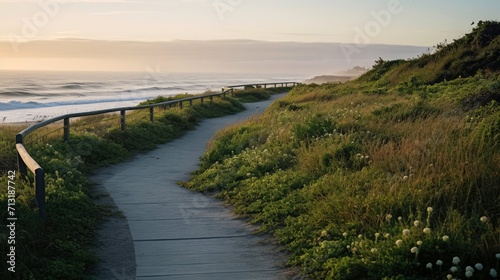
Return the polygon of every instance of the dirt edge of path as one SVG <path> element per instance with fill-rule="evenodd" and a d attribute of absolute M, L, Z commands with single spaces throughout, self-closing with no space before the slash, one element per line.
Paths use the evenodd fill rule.
<path fill-rule="evenodd" d="M 92 192 L 93 197 L 96 204 L 104 206 L 109 210 L 111 214 L 104 217 L 97 232 L 97 242 L 93 249 L 99 259 L 98 263 L 92 269 L 89 276 L 97 279 L 130 280 L 135 279 L 136 271 L 136 266 L 135 251 L 132 237 L 127 219 L 121 212 L 107 190 L 102 185 L 97 182 L 93 187 Z"/>

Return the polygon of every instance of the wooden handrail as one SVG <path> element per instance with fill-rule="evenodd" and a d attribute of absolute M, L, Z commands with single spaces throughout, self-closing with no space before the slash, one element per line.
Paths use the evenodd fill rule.
<path fill-rule="evenodd" d="M 186 98 L 179 99 L 148 105 L 134 106 L 100 110 L 78 113 L 73 113 L 55 117 L 30 126 L 20 132 L 16 136 L 16 147 L 18 158 L 18 169 L 22 177 L 26 177 L 29 169 L 35 176 L 35 184 L 36 204 L 39 209 L 40 219 L 46 219 L 45 202 L 45 191 L 44 170 L 31 156 L 26 149 L 23 143 L 24 137 L 36 130 L 43 127 L 64 119 L 64 141 L 69 142 L 70 124 L 70 119 L 73 118 L 120 112 L 121 117 L 120 120 L 122 130 L 126 130 L 126 112 L 135 110 L 150 109 L 150 121 L 154 123 L 154 108 L 169 105 L 178 105 L 182 109 L 183 107 L 182 102 L 189 101 L 191 105 L 193 100 L 201 99 L 202 104 L 204 98 L 209 98 L 211 105 L 213 97 L 220 96 L 224 97 L 229 93 L 233 94 L 234 88 L 250 86 L 265 86 L 270 85 L 286 87 L 290 84 L 295 87 L 296 82 L 281 82 L 279 83 L 268 83 L 252 84 L 228 86 L 218 93 L 198 95 Z"/>

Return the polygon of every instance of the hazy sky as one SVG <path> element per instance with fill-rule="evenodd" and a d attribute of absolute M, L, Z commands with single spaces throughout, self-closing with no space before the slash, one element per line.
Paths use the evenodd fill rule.
<path fill-rule="evenodd" d="M 271 61 L 277 67 L 294 65 L 298 70 L 305 62 L 310 69 L 339 69 L 355 65 L 371 66 L 377 57 L 403 58 L 414 57 L 422 52 L 422 48 L 392 51 L 392 46 L 377 52 L 377 48 L 368 50 L 358 45 L 343 49 L 337 45 L 299 45 L 269 45 L 255 49 L 247 48 L 238 55 L 230 50 L 239 45 L 201 45 L 197 48 L 191 48 L 196 42 L 185 44 L 179 47 L 157 43 L 148 46 L 126 43 L 122 41 L 160 42 L 182 40 L 235 40 L 240 39 L 278 42 L 372 44 L 406 45 L 430 47 L 447 39 L 450 41 L 467 33 L 472 29 L 471 23 L 481 20 L 500 20 L 500 0 L 445 0 L 226 0 L 14 0 L 0 0 L 0 69 L 49 69 L 70 70 L 74 68 L 83 69 L 143 69 L 157 62 L 172 68 L 184 67 L 183 71 L 190 71 L 185 65 L 197 65 L 201 60 L 212 61 L 209 67 L 238 59 L 248 65 L 263 67 L 258 61 Z M 108 42 L 100 47 L 98 43 L 92 45 L 93 53 L 82 44 L 75 44 L 61 38 L 75 38 Z M 279 61 L 273 57 L 279 57 L 280 49 L 258 56 L 256 52 L 266 52 L 270 48 L 285 48 L 288 55 Z M 26 42 L 54 40 L 51 44 L 21 44 Z M 184 54 L 165 56 L 168 51 Z M 306 55 L 319 49 L 314 58 Z M 160 55 L 151 59 L 150 52 L 155 52 Z M 213 57 L 214 50 L 220 51 Z M 202 58 L 201 53 L 208 54 Z"/>
<path fill-rule="evenodd" d="M 53 0 L 0 0 L 0 40 L 10 40 L 13 36 L 19 39 L 48 39 L 65 37 L 110 40 L 134 40 L 161 41 L 181 39 L 201 40 L 226 39 L 246 39 L 280 41 L 325 42 L 354 42 L 359 31 L 372 30 L 368 43 L 376 43 L 430 46 L 447 39 L 457 38 L 471 30 L 471 22 L 483 19 L 499 20 L 500 1 L 496 0 L 445 0 L 292 0 L 63 0 L 59 1 Z M 375 14 L 381 15 L 378 19 Z"/>

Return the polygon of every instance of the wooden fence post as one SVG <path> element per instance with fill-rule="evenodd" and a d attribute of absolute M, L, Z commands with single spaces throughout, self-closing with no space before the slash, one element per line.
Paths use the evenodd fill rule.
<path fill-rule="evenodd" d="M 22 177 L 26 177 L 27 175 L 27 166 L 23 159 L 22 158 L 19 152 L 17 152 L 18 168 L 19 171 Z M 23 144 L 23 137 L 21 134 L 17 134 L 16 137 L 16 144 Z"/>
<path fill-rule="evenodd" d="M 64 142 L 68 143 L 69 142 L 70 130 L 70 120 L 69 118 L 65 118 L 64 121 Z"/>
<path fill-rule="evenodd" d="M 39 215 L 42 220 L 46 219 L 45 190 L 44 170 L 41 168 L 39 168 L 35 170 L 35 188 L 36 204 L 39 209 Z"/>
<path fill-rule="evenodd" d="M 120 112 L 121 116 L 121 131 L 125 131 L 126 129 L 126 112 L 125 110 L 121 110 Z"/>

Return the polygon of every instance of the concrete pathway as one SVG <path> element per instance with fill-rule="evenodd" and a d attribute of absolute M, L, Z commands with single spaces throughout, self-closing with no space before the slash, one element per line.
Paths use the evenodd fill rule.
<path fill-rule="evenodd" d="M 235 115 L 205 120 L 193 131 L 148 153 L 139 155 L 131 161 L 101 170 L 92 178 L 107 190 L 118 207 L 122 211 L 128 222 L 135 252 L 136 272 L 136 279 L 177 279 L 284 279 L 284 256 L 273 245 L 264 245 L 265 237 L 253 235 L 255 228 L 236 218 L 221 201 L 195 193 L 178 186 L 175 182 L 188 180 L 191 172 L 197 169 L 199 158 L 205 150 L 207 143 L 217 130 L 235 122 L 241 121 L 257 113 L 261 112 L 275 99 L 284 95 L 277 95 L 268 101 L 246 104 L 247 110 Z M 134 279 L 130 267 L 108 267 L 108 274 L 116 279 Z M 110 265 L 117 263 L 112 260 L 103 260 Z"/>

